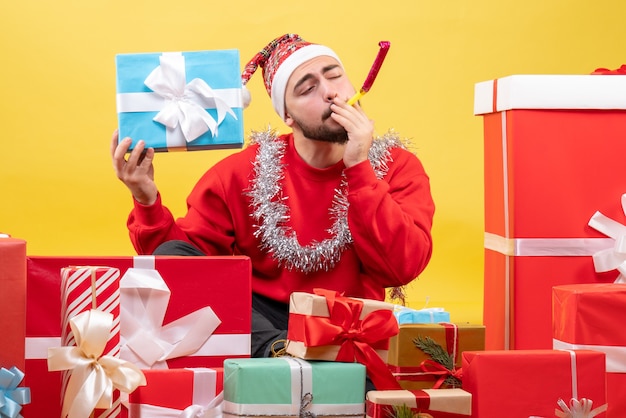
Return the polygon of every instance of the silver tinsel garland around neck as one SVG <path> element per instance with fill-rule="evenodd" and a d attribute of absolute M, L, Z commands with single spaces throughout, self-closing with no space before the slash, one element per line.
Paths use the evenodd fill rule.
<path fill-rule="evenodd" d="M 347 197 L 347 181 L 343 173 L 339 188 L 335 190 L 335 195 L 329 213 L 333 223 L 328 231 L 332 236 L 320 242 L 315 241 L 305 246 L 299 244 L 296 233 L 288 224 L 290 217 L 287 201 L 288 197 L 283 195 L 281 183 L 284 179 L 284 156 L 287 142 L 279 139 L 273 129 L 262 132 L 252 132 L 251 143 L 260 145 L 253 165 L 254 177 L 251 182 L 251 188 L 248 194 L 251 198 L 252 215 L 256 222 L 254 236 L 261 239 L 261 248 L 269 253 L 279 264 L 290 270 L 294 269 L 307 274 L 319 271 L 328 271 L 334 267 L 340 259 L 342 253 L 352 242 L 352 236 L 349 229 L 347 217 L 349 204 Z M 396 134 L 391 132 L 374 140 L 369 152 L 368 157 L 378 179 L 382 179 L 388 171 L 388 162 L 392 161 L 390 149 L 394 147 L 406 148 Z"/>

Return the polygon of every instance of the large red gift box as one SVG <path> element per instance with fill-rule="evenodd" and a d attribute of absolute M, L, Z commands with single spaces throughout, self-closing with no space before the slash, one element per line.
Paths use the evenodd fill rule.
<path fill-rule="evenodd" d="M 602 352 L 586 350 L 494 350 L 490 351 L 464 351 L 463 356 L 463 389 L 472 394 L 472 418 L 503 418 L 554 417 L 560 399 L 568 404 L 574 398 L 579 401 L 585 399 L 593 401 L 593 408 L 606 408 L 606 387 L 605 356 Z M 601 417 L 607 416 L 603 411 L 594 416 Z"/>
<path fill-rule="evenodd" d="M 626 334 L 623 329 L 626 318 L 626 284 L 583 284 L 556 286 L 553 290 L 553 325 L 554 348 L 565 349 L 585 349 L 601 351 L 606 354 L 608 417 L 622 418 L 626 416 Z"/>
<path fill-rule="evenodd" d="M 626 176 L 616 175 L 616 169 L 622 166 L 626 148 L 626 77 L 602 75 L 516 75 L 475 84 L 475 114 L 483 116 L 484 130 L 485 225 L 484 316 L 487 349 L 551 349 L 551 292 L 553 285 L 612 282 L 617 274 L 595 272 L 591 254 L 613 246 L 613 240 L 587 225 L 596 210 L 624 224 L 626 218 L 621 212 L 620 197 L 626 190 Z"/>
<path fill-rule="evenodd" d="M 179 418 L 186 409 L 187 416 L 205 416 L 192 414 L 191 408 L 195 408 L 199 413 L 212 407 L 215 412 L 221 407 L 218 397 L 223 390 L 223 368 L 184 368 L 179 369 L 144 370 L 147 384 L 138 388 L 130 394 L 129 399 L 128 415 L 121 415 L 133 418 L 151 418 L 157 416 L 163 418 Z"/>
<path fill-rule="evenodd" d="M 26 346 L 26 385 L 30 387 L 32 402 L 24 408 L 24 416 L 60 416 L 60 403 L 61 377 L 60 372 L 48 372 L 47 361 L 47 348 L 60 346 L 61 324 L 61 268 L 74 265 L 105 266 L 118 268 L 123 276 L 138 263 L 149 264 L 150 259 L 171 291 L 171 295 L 163 321 L 165 325 L 204 308 L 209 305 L 222 322 L 196 354 L 167 360 L 166 364 L 170 368 L 201 367 L 221 367 L 225 358 L 245 358 L 250 356 L 251 312 L 251 292 L 250 287 L 251 267 L 249 258 L 244 256 L 222 257 L 184 257 L 176 256 L 136 257 L 44 257 L 40 256 L 27 258 Z"/>
<path fill-rule="evenodd" d="M 26 241 L 7 237 L 0 237 L 0 333 L 2 337 L 2 346 L 0 350 L 0 366 L 9 369 L 14 366 L 24 372 L 24 346 L 26 314 Z"/>

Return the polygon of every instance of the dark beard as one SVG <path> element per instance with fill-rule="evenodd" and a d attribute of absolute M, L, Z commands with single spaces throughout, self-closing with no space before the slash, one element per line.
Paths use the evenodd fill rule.
<path fill-rule="evenodd" d="M 310 139 L 324 142 L 344 144 L 348 141 L 348 135 L 345 129 L 340 126 L 334 129 L 329 127 L 324 124 L 321 124 L 317 126 L 312 126 L 304 124 L 299 120 L 292 117 L 295 122 L 300 128 L 304 136 Z M 322 122 L 325 122 L 330 116 L 331 113 L 330 108 L 322 115 Z"/>

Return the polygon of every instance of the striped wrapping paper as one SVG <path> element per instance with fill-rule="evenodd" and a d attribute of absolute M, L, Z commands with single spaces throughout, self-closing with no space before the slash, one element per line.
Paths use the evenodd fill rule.
<path fill-rule="evenodd" d="M 70 319 L 83 312 L 94 309 L 113 314 L 113 327 L 103 355 L 119 357 L 120 347 L 120 293 L 119 288 L 120 270 L 112 267 L 98 266 L 69 266 L 61 270 L 61 346 L 68 346 L 76 345 L 73 333 L 70 327 Z M 105 410 L 97 409 L 93 416 L 99 418 L 118 417 L 121 411 L 120 395 L 118 390 L 114 390 L 113 406 Z M 62 383 L 61 400 L 63 400 L 68 381 L 71 375 L 71 371 L 63 371 L 62 376 Z"/>

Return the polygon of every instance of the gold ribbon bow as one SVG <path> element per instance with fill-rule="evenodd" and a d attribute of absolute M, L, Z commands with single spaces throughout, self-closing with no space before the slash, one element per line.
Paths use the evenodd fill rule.
<path fill-rule="evenodd" d="M 129 393 L 133 391 L 139 386 L 146 385 L 145 375 L 133 364 L 112 356 L 102 355 L 110 334 L 113 323 L 113 314 L 93 309 L 81 313 L 70 319 L 70 326 L 75 338 L 76 346 L 53 347 L 48 349 L 48 367 L 49 371 L 72 370 L 63 402 L 62 417 L 75 418 L 87 418 L 95 408 L 111 408 L 114 388 Z"/>

